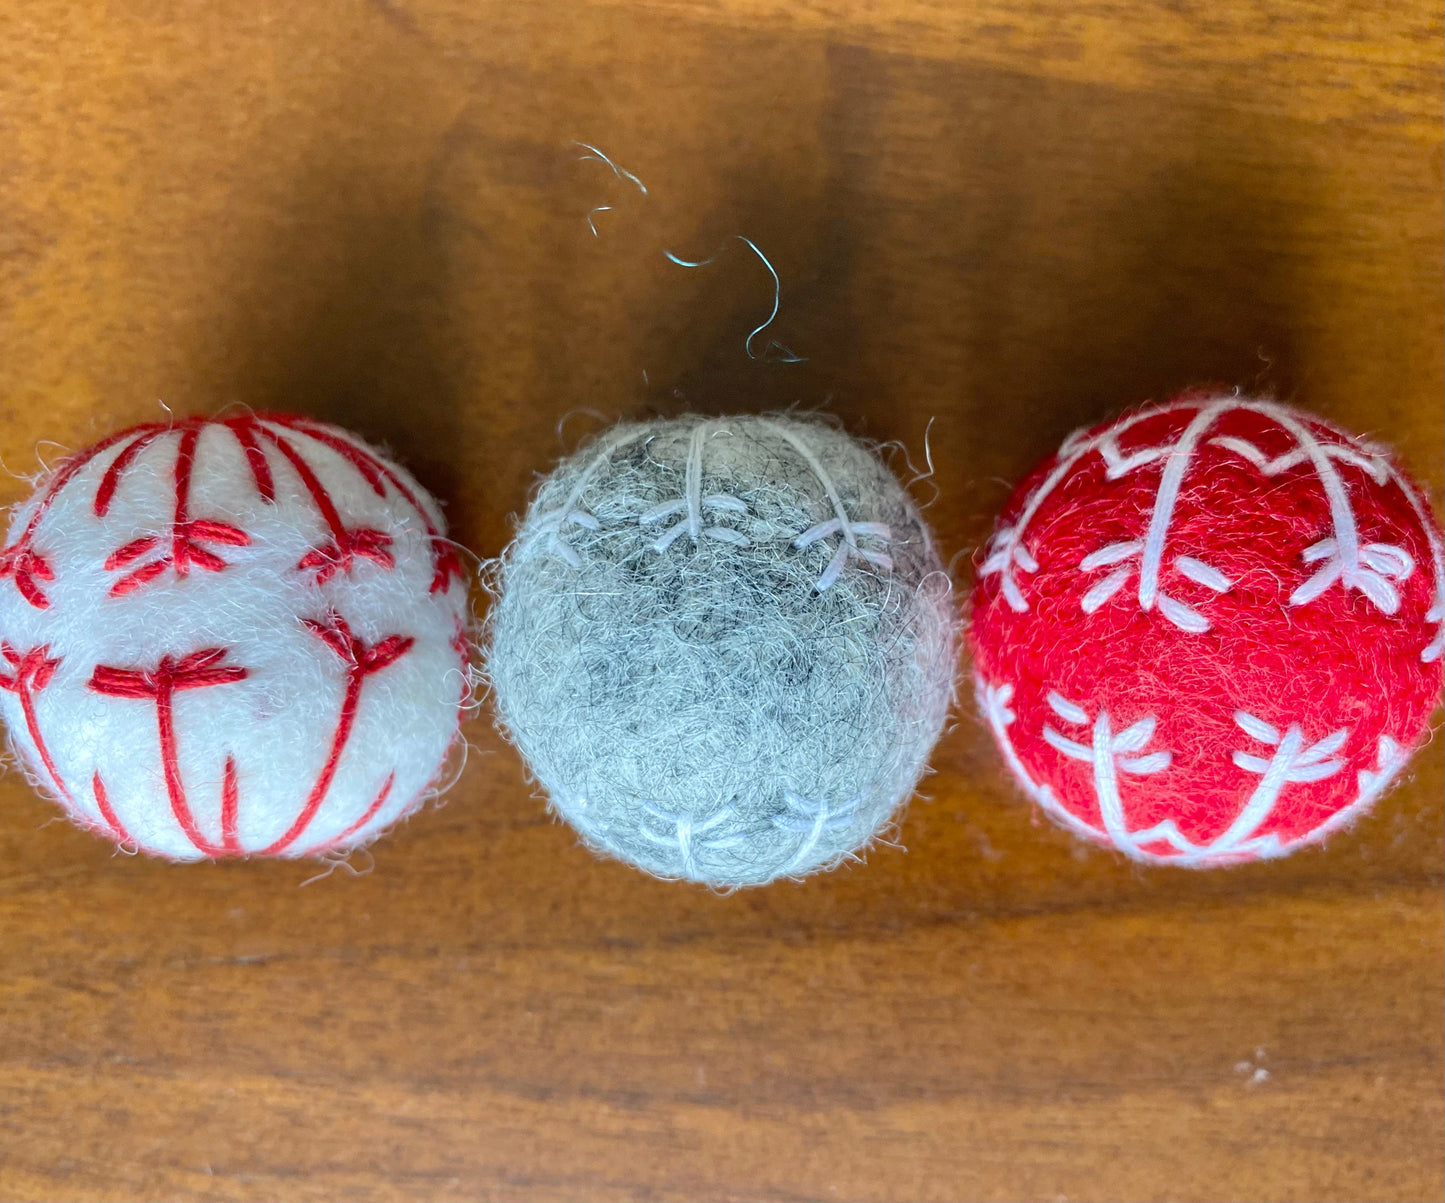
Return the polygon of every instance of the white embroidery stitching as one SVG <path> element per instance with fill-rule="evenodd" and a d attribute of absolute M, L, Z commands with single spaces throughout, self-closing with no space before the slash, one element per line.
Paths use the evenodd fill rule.
<path fill-rule="evenodd" d="M 706 440 L 710 433 L 720 432 L 723 428 L 711 423 L 701 423 L 692 430 L 685 468 L 683 497 L 651 507 L 637 518 L 639 525 L 651 525 L 680 512 L 683 516 L 652 544 L 654 552 L 663 553 L 680 535 L 687 534 L 695 545 L 705 538 L 712 538 L 741 547 L 750 547 L 750 539 L 733 528 L 705 524 L 704 512 L 710 510 L 747 514 L 749 508 L 743 501 L 729 494 L 715 494 L 704 497 L 701 492 L 703 451 Z"/>
<path fill-rule="evenodd" d="M 575 548 L 566 539 L 567 527 L 572 526 L 592 531 L 600 530 L 600 522 L 578 504 L 589 483 L 618 447 L 636 437 L 641 433 L 633 429 L 621 432 L 615 432 L 604 440 L 593 459 L 579 476 L 561 506 L 538 518 L 536 528 L 536 537 L 545 538 L 547 550 L 575 569 L 581 568 L 581 559 Z"/>
<path fill-rule="evenodd" d="M 836 552 L 815 585 L 816 592 L 824 592 L 836 582 L 849 559 L 858 558 L 890 572 L 894 563 L 886 552 L 868 550 L 859 546 L 858 537 L 876 538 L 886 544 L 891 538 L 891 530 L 886 524 L 868 521 L 855 522 L 850 519 L 827 471 L 807 444 L 785 426 L 771 422 L 767 425 L 793 447 L 808 465 L 822 486 L 834 513 L 834 517 L 817 524 L 795 538 L 792 545 L 799 550 L 836 534 L 842 536 Z"/>
<path fill-rule="evenodd" d="M 1357 773 L 1359 793 L 1354 801 L 1313 830 L 1286 843 L 1273 833 L 1260 837 L 1254 834 L 1270 815 L 1284 785 L 1322 780 L 1344 767 L 1333 755 L 1342 749 L 1349 729 L 1338 730 L 1307 747 L 1297 724 L 1283 734 L 1263 720 L 1240 710 L 1233 719 L 1253 739 L 1277 749 L 1268 760 L 1242 751 L 1233 753 L 1234 763 L 1245 771 L 1260 774 L 1262 778 L 1231 827 L 1209 844 L 1195 845 L 1168 818 L 1148 830 L 1129 832 L 1124 822 L 1116 767 L 1135 774 L 1163 771 L 1170 753 L 1160 751 L 1137 757 L 1154 733 L 1152 719 L 1143 719 L 1114 736 L 1106 713 L 1093 721 L 1090 744 L 1074 740 L 1045 725 L 1042 737 L 1064 755 L 1092 764 L 1103 829 L 1092 826 L 1062 806 L 1050 787 L 1035 781 L 1018 757 L 1007 730 L 1017 719 L 1010 705 L 1015 691 L 1010 683 L 994 686 L 975 676 L 977 702 L 1011 770 L 1032 799 L 1052 817 L 1085 838 L 1115 846 L 1134 858 L 1149 863 L 1204 866 L 1248 858 L 1271 859 L 1319 841 L 1353 821 L 1383 792 L 1409 759 L 1405 750 L 1389 736 L 1380 736 L 1376 770 Z M 1079 726 L 1090 723 L 1086 710 L 1051 690 L 1045 699 L 1058 717 Z M 1177 850 L 1177 856 L 1148 852 L 1142 845 L 1164 842 Z"/>
<path fill-rule="evenodd" d="M 1216 856 L 1224 852 L 1242 851 L 1265 856 L 1264 845 L 1278 846 L 1280 842 L 1276 835 L 1254 838 L 1255 832 L 1271 815 L 1285 785 L 1291 783 L 1310 783 L 1326 779 L 1340 771 L 1344 763 L 1332 758 L 1343 746 L 1349 734 L 1349 728 L 1342 728 L 1306 747 L 1301 726 L 1293 723 L 1283 734 L 1266 721 L 1241 710 L 1234 713 L 1235 723 L 1256 741 L 1277 749 L 1268 760 L 1241 750 L 1232 752 L 1232 762 L 1243 771 L 1261 775 L 1261 781 L 1228 829 L 1209 846 Z"/>
<path fill-rule="evenodd" d="M 680 858 L 682 875 L 691 878 L 699 876 L 696 853 L 730 850 L 746 842 L 746 837 L 741 833 L 728 836 L 708 836 L 709 832 L 731 817 L 727 810 L 721 810 L 702 822 L 697 823 L 689 817 L 677 815 L 645 802 L 642 807 L 651 817 L 663 824 L 663 831 L 659 832 L 644 826 L 640 828 L 640 835 L 660 847 L 677 850 Z"/>
<path fill-rule="evenodd" d="M 1134 414 L 1091 440 L 1083 431 L 1071 434 L 1061 447 L 1055 468 L 1027 501 L 1017 521 L 994 534 L 980 576 L 999 575 L 1001 595 L 1016 613 L 1029 609 L 1014 570 L 1037 571 L 1037 559 L 1024 545 L 1023 534 L 1041 504 L 1083 456 L 1097 450 L 1106 465 L 1107 479 L 1117 479 L 1140 467 L 1166 458 L 1146 538 L 1109 544 L 1085 557 L 1079 568 L 1087 572 L 1138 557 L 1139 604 L 1146 612 L 1157 605 L 1162 617 L 1184 630 L 1200 634 L 1211 627 L 1205 615 L 1161 590 L 1160 577 L 1173 510 L 1190 460 L 1210 425 L 1223 414 L 1237 409 L 1262 414 L 1287 431 L 1296 442 L 1295 450 L 1271 459 L 1249 440 L 1227 435 L 1208 440 L 1211 444 L 1237 453 L 1268 477 L 1309 462 L 1326 496 L 1333 533 L 1304 551 L 1306 564 L 1325 561 L 1322 567 L 1291 594 L 1291 605 L 1306 605 L 1336 583 L 1360 592 L 1387 615 L 1398 611 L 1399 595 L 1392 582 L 1404 581 L 1415 568 L 1414 559 L 1400 546 L 1376 543 L 1360 546 L 1354 513 L 1335 463 L 1349 463 L 1382 484 L 1393 480 L 1407 496 L 1432 551 L 1436 600 L 1425 620 L 1442 628 L 1420 654 L 1426 663 L 1445 653 L 1445 555 L 1422 502 L 1380 451 L 1322 440 L 1282 405 L 1231 397 L 1179 403 Z M 1141 420 L 1185 408 L 1198 411 L 1175 442 L 1122 453 L 1117 438 Z M 1094 612 L 1126 584 L 1135 570 L 1131 564 L 1116 568 L 1091 587 L 1080 601 L 1086 613 Z M 1222 573 L 1192 556 L 1179 556 L 1172 562 L 1181 575 L 1216 592 L 1225 592 L 1233 583 Z"/>
<path fill-rule="evenodd" d="M 802 838 L 795 854 L 780 872 L 785 875 L 795 872 L 809 862 L 808 857 L 825 831 L 835 832 L 844 831 L 854 820 L 862 796 L 855 797 L 835 811 L 831 811 L 826 801 L 814 802 L 786 789 L 783 796 L 789 810 L 773 817 L 773 825 L 781 830 L 799 834 Z"/>

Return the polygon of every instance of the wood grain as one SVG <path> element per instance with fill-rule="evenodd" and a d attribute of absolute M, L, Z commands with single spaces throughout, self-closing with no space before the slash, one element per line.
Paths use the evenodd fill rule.
<path fill-rule="evenodd" d="M 678 0 L 508 5 L 477 0 L 255 0 L 245 6 L 163 0 L 35 0 L 0 12 L 0 456 L 19 475 L 125 422 L 240 403 L 313 412 L 387 443 L 446 500 L 456 536 L 485 556 L 498 553 L 535 472 L 601 422 L 645 413 L 825 405 L 859 432 L 921 450 L 928 423 L 940 494 L 930 513 L 949 552 L 975 548 L 1016 477 L 1077 424 L 1199 380 L 1273 391 L 1391 443 L 1437 497 L 1445 474 L 1441 21 L 1436 4 L 1023 2 Z M 1009 785 L 978 722 L 962 712 L 894 849 L 824 879 L 719 897 L 594 860 L 546 818 L 511 751 L 475 720 L 472 763 L 446 803 L 382 842 L 362 877 L 270 862 L 180 868 L 124 857 L 64 825 L 13 771 L 0 784 L 0 1196 L 32 1199 L 1055 1199 L 1421 1199 L 1445 1195 L 1445 876 L 1441 741 L 1360 829 L 1282 864 L 1203 874 L 1139 870 L 1042 825 Z M 742 339 L 768 311 L 770 280 L 743 251 L 687 272 L 660 252 L 703 258 L 738 231 L 764 247 L 784 280 L 777 337 L 809 360 L 796 366 L 749 361 Z M 596 143 L 648 183 L 646 198 L 575 153 L 574 138 Z"/>

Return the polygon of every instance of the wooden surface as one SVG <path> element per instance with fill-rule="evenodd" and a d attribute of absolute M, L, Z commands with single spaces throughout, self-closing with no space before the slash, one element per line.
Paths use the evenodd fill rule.
<path fill-rule="evenodd" d="M 528 4 L 462 0 L 27 0 L 0 10 L 0 455 L 18 475 L 121 424 L 237 403 L 311 411 L 387 443 L 446 501 L 457 538 L 494 556 L 536 471 L 602 421 L 622 415 L 823 404 L 856 431 L 920 448 L 930 418 L 940 497 L 930 513 L 950 554 L 977 546 L 1013 480 L 1079 422 L 1201 380 L 1274 391 L 1394 444 L 1438 499 L 1443 475 L 1441 26 L 1438 2 L 746 0 Z M 961 713 L 894 849 L 826 878 L 719 897 L 591 859 L 528 792 L 515 756 L 477 719 L 467 774 L 447 800 L 377 846 L 372 872 L 302 885 L 312 870 L 280 862 L 178 868 L 123 856 L 67 826 L 11 772 L 0 787 L 0 1196 L 21 1199 L 1421 1199 L 1445 1193 L 1442 741 L 1358 831 L 1282 864 L 1195 875 L 1136 869 L 1031 817 L 971 712 Z M 771 301 L 766 272 L 736 244 L 707 270 L 672 267 L 660 251 L 701 259 L 736 232 L 764 247 L 784 280 L 777 333 L 807 364 L 751 363 L 742 344 Z M 649 185 L 646 197 L 575 154 L 573 139 L 595 142 Z"/>

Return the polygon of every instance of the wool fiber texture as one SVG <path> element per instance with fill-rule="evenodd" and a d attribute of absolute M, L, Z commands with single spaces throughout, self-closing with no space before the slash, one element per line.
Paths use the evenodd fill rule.
<path fill-rule="evenodd" d="M 560 813 L 591 847 L 664 878 L 693 880 L 721 888 L 759 884 L 835 866 L 873 841 L 914 789 L 944 722 L 953 686 L 956 624 L 949 583 L 916 505 L 873 451 L 821 421 L 782 416 L 690 417 L 616 427 L 565 461 L 543 481 L 517 536 L 500 563 L 486 660 L 500 720 Z"/>
<path fill-rule="evenodd" d="M 1445 577 L 1438 526 L 1417 489 L 1382 451 L 1300 410 L 1266 400 L 1200 394 L 1153 406 L 1072 436 L 1018 488 L 980 562 L 971 630 L 979 705 L 1012 771 L 1041 809 L 1076 834 L 1150 863 L 1207 867 L 1282 856 L 1351 824 L 1397 778 L 1422 740 L 1441 691 Z"/>
<path fill-rule="evenodd" d="M 407 473 L 345 431 L 297 416 L 248 414 L 224 420 L 191 419 L 122 431 L 61 462 L 14 515 L 0 565 L 0 703 L 14 750 L 34 783 L 81 825 L 125 847 L 180 861 L 253 854 L 292 857 L 345 851 L 368 842 L 426 797 L 456 736 L 466 691 L 466 588 L 435 503 Z"/>

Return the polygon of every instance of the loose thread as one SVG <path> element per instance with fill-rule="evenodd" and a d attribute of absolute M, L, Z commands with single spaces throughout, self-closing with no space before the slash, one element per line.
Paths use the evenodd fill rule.
<path fill-rule="evenodd" d="M 777 340 L 770 340 L 760 356 L 753 349 L 753 342 L 776 318 L 780 309 L 781 285 L 779 276 L 768 258 L 752 240 L 741 234 L 729 236 L 746 244 L 757 256 L 773 279 L 774 297 L 772 309 L 766 320 L 750 332 L 745 341 L 745 352 L 750 359 L 774 363 L 802 363 L 808 361 Z M 648 195 L 648 189 L 638 176 L 618 164 L 596 146 L 577 140 L 573 145 L 585 152 L 578 161 L 597 161 L 609 168 L 617 178 L 633 183 L 644 197 Z M 673 264 L 686 268 L 700 268 L 713 263 L 725 247 L 726 242 L 711 257 L 700 261 L 687 261 L 665 248 L 662 253 Z M 600 237 L 594 218 L 596 214 L 613 210 L 613 205 L 597 205 L 587 212 L 586 221 L 594 237 Z"/>
<path fill-rule="evenodd" d="M 595 146 L 576 140 L 573 145 L 587 152 L 578 158 L 580 162 L 597 161 L 610 168 L 616 177 L 630 182 L 635 185 L 644 197 L 649 193 L 647 187 L 636 175 L 615 163 L 612 159 Z M 594 237 L 601 237 L 593 219 L 596 214 L 613 210 L 613 205 L 598 205 L 588 212 L 586 219 Z"/>
<path fill-rule="evenodd" d="M 750 359 L 761 359 L 765 362 L 786 363 L 802 363 L 808 361 L 776 340 L 770 340 L 760 356 L 753 351 L 752 345 L 757 336 L 775 320 L 780 309 L 781 287 L 779 275 L 767 257 L 752 240 L 741 234 L 729 236 L 746 244 L 757 256 L 772 278 L 774 285 L 774 296 L 772 309 L 766 320 L 750 332 L 745 341 L 745 352 Z M 689 269 L 701 268 L 714 262 L 726 247 L 726 241 L 711 257 L 700 261 L 686 261 L 666 249 L 663 255 L 674 264 Z"/>

